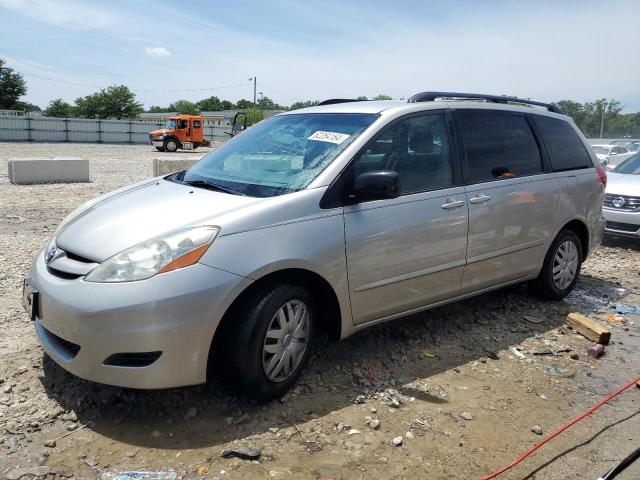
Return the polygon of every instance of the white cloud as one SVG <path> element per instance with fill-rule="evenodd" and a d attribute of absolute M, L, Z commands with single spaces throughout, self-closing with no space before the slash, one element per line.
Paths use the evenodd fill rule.
<path fill-rule="evenodd" d="M 104 9 L 97 7 L 93 4 L 82 3 L 66 0 L 0 0 L 0 7 L 13 11 L 40 21 L 60 27 L 76 30 L 84 30 L 105 29 L 120 23 L 114 15 Z"/>
<path fill-rule="evenodd" d="M 167 57 L 171 55 L 171 52 L 167 49 L 163 47 L 147 47 L 146 46 L 145 51 L 149 56 L 158 58 L 161 57 Z"/>

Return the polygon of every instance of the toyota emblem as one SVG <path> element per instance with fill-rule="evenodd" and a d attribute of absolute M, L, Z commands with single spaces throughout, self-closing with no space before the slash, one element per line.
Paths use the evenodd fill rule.
<path fill-rule="evenodd" d="M 612 202 L 613 206 L 617 208 L 621 208 L 625 205 L 625 201 L 626 202 L 624 197 L 616 197 Z"/>

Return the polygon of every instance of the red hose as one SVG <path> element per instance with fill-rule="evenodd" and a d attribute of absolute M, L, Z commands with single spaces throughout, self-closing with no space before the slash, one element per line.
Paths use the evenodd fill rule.
<path fill-rule="evenodd" d="M 553 433 L 546 437 L 540 442 L 529 449 L 511 463 L 499 469 L 488 475 L 481 478 L 481 480 L 489 480 L 494 478 L 518 464 L 546 443 L 576 423 L 592 413 L 600 407 L 621 393 L 640 381 L 640 376 L 635 379 L 627 383 L 616 391 L 609 395 L 592 407 Z"/>

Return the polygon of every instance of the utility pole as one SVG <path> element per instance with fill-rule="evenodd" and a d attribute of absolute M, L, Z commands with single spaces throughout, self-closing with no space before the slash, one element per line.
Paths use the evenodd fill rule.
<path fill-rule="evenodd" d="M 599 138 L 602 139 L 603 137 L 604 125 L 604 121 L 606 106 L 606 102 L 603 102 L 602 106 L 601 123 L 600 130 L 600 134 Z"/>
<path fill-rule="evenodd" d="M 253 113 L 254 119 L 255 121 L 256 111 L 256 103 L 257 83 L 257 77 L 255 76 L 251 78 L 250 77 L 249 81 L 253 81 Z"/>

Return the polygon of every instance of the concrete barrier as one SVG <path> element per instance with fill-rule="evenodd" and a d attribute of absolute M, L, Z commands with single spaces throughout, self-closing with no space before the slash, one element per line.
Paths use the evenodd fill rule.
<path fill-rule="evenodd" d="M 159 159 L 155 158 L 153 162 L 153 175 L 154 177 L 168 174 L 174 172 L 190 168 L 194 164 L 199 160 L 177 160 Z"/>
<path fill-rule="evenodd" d="M 89 182 L 89 161 L 85 159 L 73 158 L 57 158 L 55 159 L 10 159 L 8 162 L 8 175 L 11 183 L 16 184 L 64 183 Z"/>

